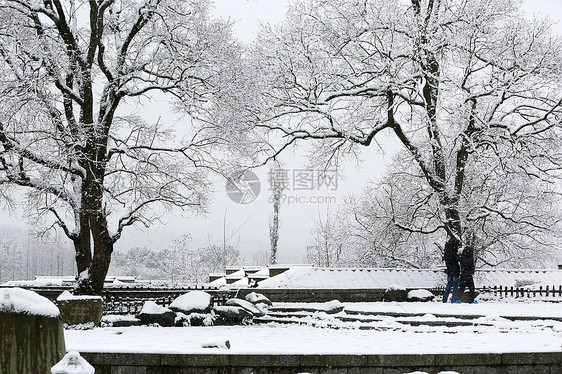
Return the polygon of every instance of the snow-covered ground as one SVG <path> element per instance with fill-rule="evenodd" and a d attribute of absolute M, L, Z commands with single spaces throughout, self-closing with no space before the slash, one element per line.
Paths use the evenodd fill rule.
<path fill-rule="evenodd" d="M 173 328 L 153 327 L 104 327 L 91 330 L 65 330 L 67 349 L 85 352 L 199 353 L 262 354 L 327 354 L 476 353 L 533 352 L 562 352 L 562 304 L 541 302 L 525 303 L 488 302 L 475 305 L 462 304 L 456 305 L 433 302 L 428 303 L 346 303 L 346 310 L 364 314 L 364 320 L 347 322 L 345 311 L 332 316 L 320 311 L 301 319 L 301 325 L 271 323 L 246 326 L 184 327 Z M 202 348 L 207 342 L 229 340 L 232 347 L 228 350 L 217 348 Z M 448 327 L 443 325 L 432 325 L 436 320 L 447 321 L 464 321 L 465 325 Z M 472 320 L 439 316 L 453 314 L 482 316 Z M 512 321 L 505 318 L 511 316 L 542 317 L 536 320 Z M 415 313 L 415 316 L 382 316 L 375 319 L 377 313 Z M 295 304 L 274 304 L 278 306 L 299 306 Z M 405 322 L 420 322 L 415 326 Z M 471 321 L 471 325 L 466 325 L 466 321 Z"/>

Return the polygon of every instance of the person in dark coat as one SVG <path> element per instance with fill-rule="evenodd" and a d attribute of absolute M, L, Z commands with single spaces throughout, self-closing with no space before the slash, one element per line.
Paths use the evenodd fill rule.
<path fill-rule="evenodd" d="M 459 302 L 462 296 L 466 287 L 468 287 L 469 291 L 469 303 L 475 303 L 475 289 L 473 277 L 475 270 L 474 251 L 472 246 L 467 245 L 464 248 L 460 257 L 460 262 L 461 276 L 460 274 L 459 299 L 457 302 Z"/>
<path fill-rule="evenodd" d="M 447 278 L 447 284 L 444 291 L 443 298 L 443 303 L 446 303 L 452 290 L 452 297 L 451 302 L 455 302 L 458 297 L 459 282 L 460 268 L 457 253 L 458 248 L 460 244 L 458 240 L 451 236 L 447 241 L 445 245 L 444 258 L 446 266 Z"/>

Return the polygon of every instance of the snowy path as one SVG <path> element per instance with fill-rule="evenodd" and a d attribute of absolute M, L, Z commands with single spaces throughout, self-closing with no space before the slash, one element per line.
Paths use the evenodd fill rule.
<path fill-rule="evenodd" d="M 409 310 L 427 315 L 410 317 L 386 317 L 347 322 L 322 313 L 301 319 L 301 325 L 271 324 L 247 326 L 162 328 L 154 327 L 97 328 L 93 330 L 69 330 L 65 332 L 67 348 L 84 352 L 198 353 L 214 353 L 315 354 L 466 353 L 545 352 L 562 352 L 562 323 L 546 317 L 562 317 L 562 305 L 549 303 L 491 303 L 475 305 L 455 305 L 436 303 L 368 303 L 346 305 L 356 311 L 374 313 L 378 311 Z M 477 314 L 485 316 L 475 320 L 472 326 L 432 326 L 423 322 L 439 320 L 438 313 L 451 314 L 451 309 L 460 314 Z M 228 339 L 232 346 L 230 350 L 200 348 L 203 342 Z M 512 321 L 499 317 L 498 314 L 525 316 L 539 315 L 547 319 L 532 321 Z M 403 323 L 404 318 L 419 322 L 419 326 Z"/>

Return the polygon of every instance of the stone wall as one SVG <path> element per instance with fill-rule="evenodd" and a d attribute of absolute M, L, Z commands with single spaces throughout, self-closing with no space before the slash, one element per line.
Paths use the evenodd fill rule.
<path fill-rule="evenodd" d="M 276 355 L 212 353 L 206 354 L 160 354 L 82 353 L 83 357 L 96 368 L 96 374 L 251 374 L 293 374 L 300 373 L 323 374 L 401 374 L 422 371 L 432 374 L 436 374 L 442 371 L 455 371 L 461 374 L 562 374 L 562 351 L 558 352 L 538 353 L 470 354 L 385 355 L 296 355 L 280 354 Z"/>
<path fill-rule="evenodd" d="M 266 296 L 273 302 L 324 302 L 334 300 L 338 300 L 342 302 L 374 302 L 383 301 L 385 289 L 298 289 L 276 288 L 269 289 L 265 288 L 253 288 L 248 289 L 239 289 L 237 296 L 243 298 L 249 293 L 254 292 L 258 292 Z"/>

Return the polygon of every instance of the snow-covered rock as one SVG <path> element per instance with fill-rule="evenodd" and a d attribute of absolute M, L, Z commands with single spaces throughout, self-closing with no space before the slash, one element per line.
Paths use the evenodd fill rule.
<path fill-rule="evenodd" d="M 70 351 L 64 356 L 62 360 L 52 367 L 51 372 L 53 374 L 94 374 L 95 370 L 93 366 L 88 363 L 77 351 Z"/>
<path fill-rule="evenodd" d="M 245 296 L 245 300 L 250 302 L 255 305 L 261 303 L 266 304 L 270 306 L 272 305 L 272 302 L 264 295 L 260 293 L 252 292 Z"/>
<path fill-rule="evenodd" d="M 217 306 L 213 308 L 213 312 L 221 318 L 218 322 L 228 325 L 235 324 L 245 324 L 253 319 L 253 314 L 241 307 L 237 306 Z"/>
<path fill-rule="evenodd" d="M 427 302 L 433 300 L 434 296 L 430 291 L 423 289 L 416 289 L 418 290 L 413 290 L 409 291 L 407 297 L 408 301 L 417 302 Z"/>
<path fill-rule="evenodd" d="M 320 306 L 321 310 L 329 314 L 334 314 L 343 311 L 344 307 L 344 305 L 338 300 L 331 300 L 333 301 L 326 302 L 324 303 Z"/>
<path fill-rule="evenodd" d="M 227 300 L 226 305 L 229 306 L 237 306 L 242 308 L 248 311 L 253 315 L 257 316 L 261 316 L 265 314 L 253 304 L 251 302 L 244 300 L 236 298 L 232 298 L 232 299 Z"/>
<path fill-rule="evenodd" d="M 198 326 L 213 326 L 217 318 L 215 314 L 209 313 L 204 314 L 202 313 L 192 313 L 188 315 L 177 311 L 175 321 L 175 327 Z"/>
<path fill-rule="evenodd" d="M 260 310 L 263 315 L 264 315 L 268 314 L 269 310 L 269 305 L 264 303 L 258 303 L 254 305 L 256 306 L 255 307 Z"/>
<path fill-rule="evenodd" d="M 189 314 L 193 312 L 205 313 L 211 310 L 212 304 L 212 296 L 204 291 L 192 291 L 178 297 L 169 305 L 169 309 L 176 312 L 181 312 L 185 314 Z"/>
<path fill-rule="evenodd" d="M 130 314 L 125 315 L 107 315 L 103 316 L 101 322 L 102 326 L 121 327 L 138 326 L 142 324 L 141 320 Z"/>
<path fill-rule="evenodd" d="M 36 315 L 50 317 L 58 317 L 60 314 L 58 307 L 52 302 L 46 298 L 32 291 L 26 290 L 19 288 L 0 288 L 0 312 L 8 312 L 21 314 Z"/>
<path fill-rule="evenodd" d="M 149 325 L 156 323 L 162 326 L 166 327 L 170 327 L 175 325 L 176 314 L 171 310 L 162 306 L 158 305 L 153 301 L 146 301 L 137 317 L 140 320 L 145 324 Z"/>
<path fill-rule="evenodd" d="M 229 341 L 230 340 L 219 339 L 203 342 L 201 345 L 202 348 L 215 348 L 226 349 L 230 349 L 231 345 Z"/>

